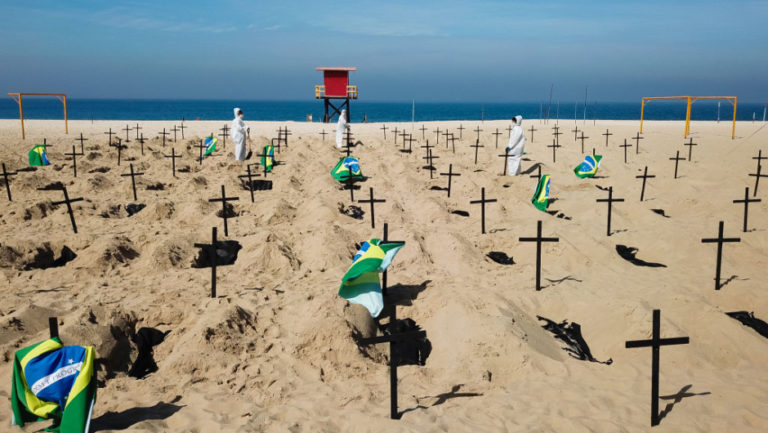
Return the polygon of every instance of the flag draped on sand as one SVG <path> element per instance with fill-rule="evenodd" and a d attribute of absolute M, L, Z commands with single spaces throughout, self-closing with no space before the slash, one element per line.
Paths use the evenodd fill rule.
<path fill-rule="evenodd" d="M 542 175 L 538 182 L 536 190 L 531 200 L 534 206 L 541 211 L 545 211 L 548 207 L 550 186 L 550 175 Z"/>
<path fill-rule="evenodd" d="M 587 155 L 582 163 L 573 170 L 576 176 L 580 178 L 594 177 L 598 170 L 602 157 L 601 155 Z"/>
<path fill-rule="evenodd" d="M 213 153 L 215 150 L 218 140 L 217 138 L 211 136 L 204 138 L 204 143 L 205 147 L 204 154 L 203 156 L 206 157 Z"/>
<path fill-rule="evenodd" d="M 30 166 L 45 166 L 50 164 L 48 159 L 45 145 L 35 145 L 28 153 Z"/>
<path fill-rule="evenodd" d="M 341 158 L 331 172 L 331 174 L 338 182 L 345 182 L 351 179 L 356 181 L 363 180 L 363 176 L 360 168 L 358 159 L 354 157 L 348 156 L 347 157 Z"/>
<path fill-rule="evenodd" d="M 269 144 L 264 147 L 263 155 L 260 159 L 260 164 L 265 168 L 267 172 L 271 172 L 274 164 L 274 149 L 273 145 Z"/>
<path fill-rule="evenodd" d="M 405 244 L 404 242 L 383 242 L 379 238 L 364 242 L 354 257 L 352 265 L 343 277 L 341 286 L 339 290 L 339 295 L 353 303 L 361 304 L 368 309 L 372 317 L 377 317 L 383 309 L 383 297 L 378 273 L 385 271 L 397 253 Z"/>
<path fill-rule="evenodd" d="M 58 338 L 52 338 L 17 351 L 14 358 L 11 392 L 12 425 L 22 426 L 28 422 L 53 419 L 53 424 L 45 430 L 62 433 L 87 433 L 96 396 L 96 386 L 94 374 L 94 362 L 96 355 L 92 346 L 70 346 L 64 347 Z"/>

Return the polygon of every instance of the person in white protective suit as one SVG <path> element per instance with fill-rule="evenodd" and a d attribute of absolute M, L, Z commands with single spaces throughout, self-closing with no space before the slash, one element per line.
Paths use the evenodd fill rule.
<path fill-rule="evenodd" d="M 513 125 L 510 135 L 509 142 L 507 146 L 508 156 L 508 160 L 507 164 L 508 168 L 508 173 L 511 177 L 521 173 L 520 161 L 523 153 L 526 140 L 521 124 L 522 120 L 522 116 L 518 115 L 512 119 Z"/>
<path fill-rule="evenodd" d="M 347 120 L 346 110 L 344 109 L 339 116 L 339 119 L 337 124 L 336 139 L 336 145 L 338 149 L 344 147 L 344 131 L 350 129 L 350 126 Z"/>
<path fill-rule="evenodd" d="M 247 128 L 243 120 L 243 111 L 239 108 L 234 108 L 234 113 L 235 117 L 232 123 L 231 130 L 232 138 L 235 143 L 235 159 L 239 161 L 246 161 L 246 147 Z"/>

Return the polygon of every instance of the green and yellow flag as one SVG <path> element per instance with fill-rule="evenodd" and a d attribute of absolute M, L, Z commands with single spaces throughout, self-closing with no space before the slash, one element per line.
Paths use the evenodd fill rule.
<path fill-rule="evenodd" d="M 40 145 L 36 145 L 28 152 L 29 162 L 29 166 L 44 166 L 51 165 L 47 157 L 46 146 L 41 144 Z"/>
<path fill-rule="evenodd" d="M 271 172 L 274 164 L 274 149 L 273 145 L 269 144 L 264 147 L 263 155 L 260 159 L 260 163 L 262 167 L 265 167 L 266 172 Z"/>
<path fill-rule="evenodd" d="M 372 317 L 377 317 L 383 309 L 383 297 L 378 273 L 383 272 L 388 268 L 397 252 L 404 246 L 405 242 L 384 242 L 379 239 L 373 239 L 364 242 L 353 258 L 353 264 L 343 277 L 340 289 L 338 294 L 351 302 L 362 305 L 368 309 Z"/>
<path fill-rule="evenodd" d="M 542 175 L 538 182 L 536 190 L 533 196 L 531 201 L 536 208 L 542 211 L 546 211 L 548 206 L 550 187 L 550 175 Z"/>

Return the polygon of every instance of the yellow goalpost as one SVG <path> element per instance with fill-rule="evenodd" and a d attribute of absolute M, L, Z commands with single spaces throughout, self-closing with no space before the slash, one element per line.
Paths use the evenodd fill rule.
<path fill-rule="evenodd" d="M 646 101 L 655 100 L 680 99 L 687 100 L 687 104 L 684 137 L 686 139 L 690 132 L 690 123 L 692 103 L 700 99 L 723 99 L 729 101 L 733 106 L 732 140 L 735 138 L 735 128 L 737 105 L 737 96 L 667 96 L 663 97 L 642 97 L 640 127 L 640 132 L 642 133 L 644 110 Z"/>
<path fill-rule="evenodd" d="M 16 101 L 19 106 L 20 118 L 21 125 L 22 139 L 25 139 L 24 121 L 23 104 L 23 96 L 54 96 L 58 99 L 63 103 L 63 109 L 65 125 L 65 133 L 68 134 L 67 104 L 66 98 L 66 94 L 62 93 L 27 93 L 16 92 L 7 94 Z"/>

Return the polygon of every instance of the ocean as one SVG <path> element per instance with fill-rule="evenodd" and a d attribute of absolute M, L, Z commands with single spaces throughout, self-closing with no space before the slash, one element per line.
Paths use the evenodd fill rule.
<path fill-rule="evenodd" d="M 172 100 L 126 99 L 84 99 L 70 98 L 68 102 L 68 118 L 74 120 L 195 120 L 230 120 L 233 116 L 233 107 L 239 107 L 244 111 L 246 120 L 281 121 L 305 121 L 308 114 L 312 114 L 314 122 L 322 122 L 323 106 L 322 100 L 294 101 Z M 368 122 L 410 122 L 413 116 L 415 121 L 472 120 L 491 120 L 508 119 L 518 114 L 526 118 L 541 118 L 547 116 L 548 103 L 530 102 L 490 103 L 444 102 L 416 102 L 414 112 L 412 102 L 372 102 L 351 100 L 351 122 L 362 122 L 365 116 Z M 588 102 L 585 108 L 583 101 L 553 103 L 549 108 L 549 118 L 571 119 L 578 118 L 616 120 L 638 120 L 640 116 L 640 102 Z M 54 97 L 28 97 L 24 99 L 25 119 L 61 119 L 63 115 L 62 104 Z M 645 118 L 649 120 L 684 120 L 686 107 L 684 101 L 653 101 L 646 105 Z M 701 100 L 693 104 L 692 120 L 716 120 L 718 116 L 718 105 L 716 101 Z M 737 113 L 737 120 L 764 120 L 765 105 L 760 103 L 739 103 Z M 10 98 L 0 98 L 0 119 L 17 119 L 19 115 L 18 105 Z M 720 106 L 720 119 L 726 121 L 733 117 L 732 105 L 723 100 Z"/>

